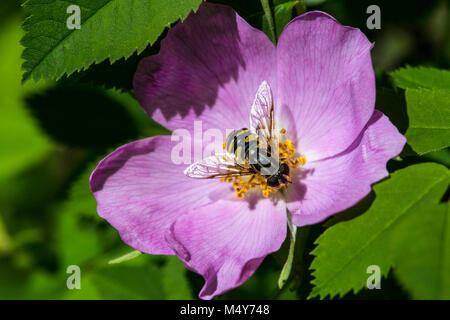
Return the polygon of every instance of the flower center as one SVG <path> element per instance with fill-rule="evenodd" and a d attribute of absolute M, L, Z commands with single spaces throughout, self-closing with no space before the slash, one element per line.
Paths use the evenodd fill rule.
<path fill-rule="evenodd" d="M 278 143 L 279 151 L 279 167 L 281 167 L 284 162 L 290 169 L 288 175 L 284 175 L 280 172 L 280 168 L 275 175 L 269 177 L 261 174 L 258 172 L 248 175 L 244 175 L 232 177 L 220 178 L 222 182 L 232 183 L 236 197 L 240 199 L 244 197 L 247 191 L 261 189 L 263 197 L 269 197 L 270 193 L 274 193 L 289 183 L 291 183 L 291 178 L 292 170 L 305 165 L 307 159 L 303 156 L 296 156 L 295 148 L 291 140 L 285 139 L 286 130 L 281 128 L 280 133 L 281 137 Z M 282 183 L 275 187 L 268 185 L 268 179 L 273 179 L 273 177 L 282 177 L 286 183 Z"/>

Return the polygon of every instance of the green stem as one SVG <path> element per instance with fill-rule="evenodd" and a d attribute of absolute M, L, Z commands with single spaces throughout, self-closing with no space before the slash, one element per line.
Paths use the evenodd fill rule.
<path fill-rule="evenodd" d="M 288 256 L 286 261 L 283 267 L 278 281 L 278 285 L 279 289 L 283 288 L 290 275 L 292 268 L 296 238 L 296 234 L 297 228 L 292 222 L 292 218 L 291 213 L 287 210 L 287 215 L 288 225 L 290 233 L 290 244 Z"/>
<path fill-rule="evenodd" d="M 285 267 L 283 269 L 282 274 L 285 279 L 284 286 L 275 293 L 276 299 L 283 294 L 283 292 L 287 289 L 291 291 L 298 290 L 302 285 L 303 279 L 304 281 L 306 275 L 302 274 L 307 272 L 307 266 L 303 265 L 303 259 L 306 246 L 309 235 L 311 229 L 310 226 L 304 226 L 300 228 L 297 227 L 295 239 L 294 244 L 291 237 L 290 242 L 289 255 L 292 255 L 292 258 L 287 259 L 286 263 L 290 262 L 291 264 L 290 271 L 287 266 L 285 271 L 289 271 L 294 276 L 290 276 L 287 272 L 283 274 Z M 295 246 L 293 254 L 291 254 L 291 249 Z M 292 230 L 290 234 L 292 238 Z M 290 223 L 288 219 L 288 224 Z M 281 274 L 280 277 L 281 280 Z"/>
<path fill-rule="evenodd" d="M 109 261 L 108 264 L 117 264 L 134 259 L 142 254 L 140 251 L 135 250 L 126 254 L 114 259 Z"/>

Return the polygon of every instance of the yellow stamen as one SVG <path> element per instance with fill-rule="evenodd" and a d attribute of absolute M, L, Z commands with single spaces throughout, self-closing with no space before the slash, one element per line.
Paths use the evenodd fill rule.
<path fill-rule="evenodd" d="M 286 133 L 286 129 L 282 128 L 280 131 L 281 134 L 285 134 Z"/>
<path fill-rule="evenodd" d="M 300 157 L 295 160 L 299 162 L 301 166 L 304 166 L 306 163 L 306 158 L 303 156 Z"/>

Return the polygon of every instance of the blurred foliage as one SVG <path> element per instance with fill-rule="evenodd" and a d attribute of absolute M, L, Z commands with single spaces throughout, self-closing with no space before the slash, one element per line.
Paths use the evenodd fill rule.
<path fill-rule="evenodd" d="M 101 147 L 113 145 L 116 143 L 123 142 L 127 139 L 136 139 L 138 134 L 137 129 L 128 113 L 120 103 L 109 97 L 101 89 L 73 85 L 71 86 L 59 86 L 28 97 L 27 104 L 30 112 L 49 136 L 58 142 L 69 146 L 80 147 Z M 103 121 L 107 113 L 108 121 Z M 77 131 L 77 135 L 72 134 Z"/>
<path fill-rule="evenodd" d="M 0 87 L 2 91 L 0 98 L 1 117 L 0 118 L 0 144 L 2 148 L 0 155 L 0 179 L 5 178 L 12 175 L 45 154 L 52 146 L 42 134 L 39 128 L 35 126 L 33 120 L 25 110 L 23 98 L 28 92 L 38 91 L 42 84 L 38 84 L 30 83 L 25 86 L 21 85 L 20 78 L 21 70 L 20 66 L 21 62 L 20 56 L 22 49 L 18 43 L 24 32 L 19 28 L 21 20 L 17 17 L 12 20 L 9 24 L 2 27 L 0 35 L 0 68 L 2 71 L 2 76 L 0 79 Z"/>
<path fill-rule="evenodd" d="M 116 147 L 132 140 L 169 132 L 146 116 L 133 96 L 132 78 L 141 58 L 156 53 L 167 29 L 200 1 L 180 2 L 184 6 L 161 6 L 157 20 L 149 20 L 139 11 L 141 24 L 134 25 L 136 37 L 124 39 L 121 32 L 105 38 L 95 20 L 102 16 L 108 21 L 124 21 L 129 12 L 123 10 L 122 19 L 115 20 L 113 10 L 101 9 L 101 4 L 118 1 L 80 1 L 91 14 L 101 11 L 83 31 L 73 31 L 65 42 L 65 10 L 56 14 L 45 5 L 32 7 L 34 15 L 25 25 L 29 33 L 22 41 L 28 49 L 24 55 L 29 76 L 48 80 L 21 84 L 22 47 L 19 43 L 25 32 L 19 27 L 27 14 L 15 0 L 2 0 L 0 4 L 0 111 L 0 299 L 194 299 L 204 283 L 201 277 L 187 270 L 176 257 L 142 255 L 116 264 L 107 263 L 133 251 L 121 241 L 118 232 L 96 214 L 96 203 L 88 187 L 90 173 L 99 161 Z M 323 297 L 338 294 L 344 299 L 448 298 L 450 260 L 448 222 L 448 171 L 450 156 L 448 148 L 431 152 L 448 146 L 448 72 L 450 57 L 449 6 L 446 0 L 432 0 L 413 3 L 405 0 L 391 1 L 314 0 L 298 1 L 268 0 L 274 21 L 274 32 L 278 38 L 285 24 L 303 10 L 303 3 L 310 10 L 324 10 L 344 24 L 359 28 L 375 43 L 372 54 L 377 84 L 376 108 L 385 113 L 403 134 L 415 127 L 432 127 L 443 124 L 445 132 L 431 138 L 427 130 L 409 138 L 409 144 L 398 158 L 387 164 L 393 178 L 376 184 L 373 192 L 355 206 L 322 223 L 297 229 L 293 269 L 283 290 L 278 290 L 277 281 L 289 251 L 289 238 L 279 251 L 266 258 L 255 274 L 240 287 L 223 295 L 217 299 L 305 299 L 312 294 Z M 267 19 L 259 1 L 216 0 L 212 2 L 229 4 L 253 26 L 269 33 Z M 378 265 L 384 260 L 382 290 L 360 290 L 368 276 L 365 272 L 351 272 L 355 268 L 370 265 L 376 256 Z M 381 7 L 381 30 L 370 30 L 366 28 L 367 7 L 374 4 Z M 67 290 L 68 265 L 79 265 L 81 269 L 81 290 Z M 360 247 L 377 231 L 389 234 L 389 248 L 385 248 L 387 239 L 381 239 L 370 251 Z M 55 18 L 60 24 L 43 23 L 40 18 Z M 72 45 L 84 50 L 65 55 Z M 90 43 L 97 51 L 92 57 L 85 43 Z M 391 190 L 401 193 L 401 201 L 394 199 Z M 62 1 L 53 1 L 52 8 L 61 7 Z M 29 51 L 46 45 L 44 52 Z M 358 260 L 351 259 L 349 252 L 359 255 Z M 55 39 L 42 39 L 34 36 L 50 36 Z M 57 83 L 46 78 L 61 77 Z M 32 0 L 27 7 L 42 1 Z M 385 225 L 396 217 L 396 223 Z"/>

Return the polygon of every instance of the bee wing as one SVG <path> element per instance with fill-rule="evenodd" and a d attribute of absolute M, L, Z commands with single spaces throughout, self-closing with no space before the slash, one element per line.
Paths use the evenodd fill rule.
<path fill-rule="evenodd" d="M 200 161 L 194 163 L 185 169 L 184 173 L 188 176 L 192 178 L 196 178 L 205 179 L 214 178 L 229 177 L 247 175 L 252 174 L 251 168 L 238 164 L 234 155 L 226 153 L 222 153 L 214 156 L 210 156 Z"/>
<path fill-rule="evenodd" d="M 269 85 L 265 80 L 259 87 L 256 94 L 251 110 L 250 115 L 250 130 L 254 132 L 261 138 L 262 142 L 271 143 L 273 135 L 273 115 L 274 111 L 272 91 Z"/>

